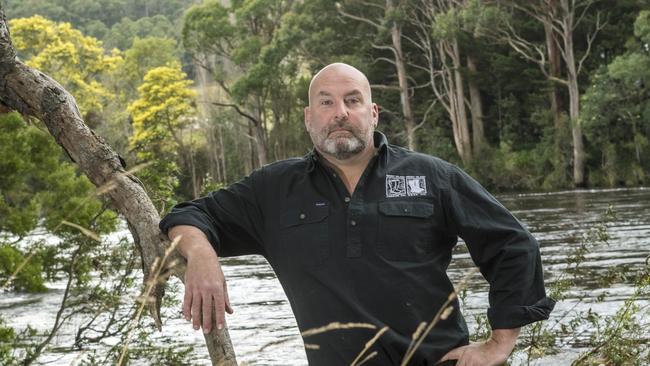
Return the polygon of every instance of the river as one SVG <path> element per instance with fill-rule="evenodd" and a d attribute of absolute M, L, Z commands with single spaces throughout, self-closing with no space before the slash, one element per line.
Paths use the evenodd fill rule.
<path fill-rule="evenodd" d="M 616 216 L 604 222 L 609 236 L 609 241 L 591 244 L 582 267 L 590 273 L 589 277 L 571 290 L 567 298 L 557 304 L 549 322 L 570 318 L 571 314 L 589 309 L 601 315 L 612 315 L 634 291 L 630 283 L 618 282 L 607 288 L 599 288 L 596 280 L 614 266 L 635 271 L 643 268 L 650 255 L 650 188 L 585 190 L 544 193 L 498 195 L 499 200 L 517 216 L 533 233 L 540 243 L 547 285 L 566 275 L 568 253 L 580 245 L 579 236 L 602 223 L 606 211 L 611 208 Z M 302 342 L 286 298 L 273 272 L 263 258 L 253 256 L 221 260 L 228 281 L 230 297 L 235 313 L 227 318 L 229 330 L 240 365 L 307 365 Z M 63 290 L 63 283 L 51 283 L 47 294 L 29 295 L 6 292 L 0 300 L 0 312 L 14 327 L 21 328 L 28 324 L 45 330 L 52 320 Z M 180 317 L 180 307 L 166 311 L 167 320 L 160 337 L 168 337 L 177 342 L 196 345 L 194 363 L 209 365 L 202 335 Z M 463 304 L 463 309 L 471 329 L 476 326 L 472 315 L 483 313 L 487 305 L 487 284 L 478 274 L 471 278 Z M 587 328 L 581 336 L 570 341 L 564 340 L 558 354 L 546 356 L 530 363 L 534 365 L 568 365 L 584 351 L 580 340 L 590 335 Z M 448 272 L 453 281 L 457 281 L 474 265 L 462 242 L 456 247 L 452 264 Z M 73 353 L 60 354 L 54 348 L 46 353 L 39 362 L 50 365 L 67 365 L 76 364 L 81 355 Z M 63 344 L 70 339 L 74 328 L 67 328 L 54 341 Z M 522 354 L 511 357 L 511 365 L 524 365 Z M 640 325 L 650 330 L 650 319 L 640 319 Z M 181 300 L 183 295 L 177 291 L 172 295 Z M 650 299 L 641 299 L 638 303 L 646 305 Z M 596 300 L 602 294 L 603 301 Z"/>

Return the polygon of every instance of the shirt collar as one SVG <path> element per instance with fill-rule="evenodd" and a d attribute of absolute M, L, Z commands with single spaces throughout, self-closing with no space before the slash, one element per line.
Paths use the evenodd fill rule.
<path fill-rule="evenodd" d="M 375 148 L 377 148 L 378 155 L 383 155 L 387 148 L 388 143 L 386 136 L 382 133 L 378 131 L 374 131 L 373 136 L 373 141 Z M 322 157 L 314 147 L 305 157 L 307 161 L 307 165 L 306 169 L 307 173 L 312 172 L 315 168 L 316 163 L 321 159 L 323 159 Z"/>

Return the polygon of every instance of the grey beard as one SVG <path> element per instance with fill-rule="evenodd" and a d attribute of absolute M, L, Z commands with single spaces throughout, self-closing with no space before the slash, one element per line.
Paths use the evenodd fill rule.
<path fill-rule="evenodd" d="M 345 160 L 363 151 L 366 147 L 366 142 L 355 135 L 350 136 L 352 137 L 345 138 L 324 139 L 322 146 L 323 151 L 334 156 L 338 160 Z"/>

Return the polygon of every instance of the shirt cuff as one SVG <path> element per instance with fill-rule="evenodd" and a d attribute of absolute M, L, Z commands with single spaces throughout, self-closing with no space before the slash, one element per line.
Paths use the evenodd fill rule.
<path fill-rule="evenodd" d="M 525 306 L 507 305 L 492 307 L 488 308 L 488 319 L 492 329 L 507 329 L 518 328 L 537 321 L 549 319 L 548 318 L 555 305 L 555 301 L 549 297 L 544 297 L 533 305 Z"/>
<path fill-rule="evenodd" d="M 204 233 L 214 249 L 219 254 L 219 241 L 217 233 L 207 224 L 201 220 L 190 216 L 185 216 L 181 217 L 170 214 L 163 218 L 159 224 L 160 231 L 166 235 L 167 235 L 169 229 L 175 226 L 182 225 L 186 225 L 193 226 L 199 229 Z"/>

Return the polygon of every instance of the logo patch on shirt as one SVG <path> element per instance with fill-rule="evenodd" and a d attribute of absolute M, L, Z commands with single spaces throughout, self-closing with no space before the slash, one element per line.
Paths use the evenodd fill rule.
<path fill-rule="evenodd" d="M 393 197 L 416 196 L 425 196 L 427 192 L 425 176 L 408 176 L 386 175 L 386 197 L 389 198 Z"/>
<path fill-rule="evenodd" d="M 386 175 L 386 197 L 401 197 L 406 196 L 406 190 L 405 177 L 403 176 L 390 175 Z"/>
<path fill-rule="evenodd" d="M 406 176 L 407 190 L 407 196 L 422 196 L 426 195 L 426 185 L 425 176 Z"/>

